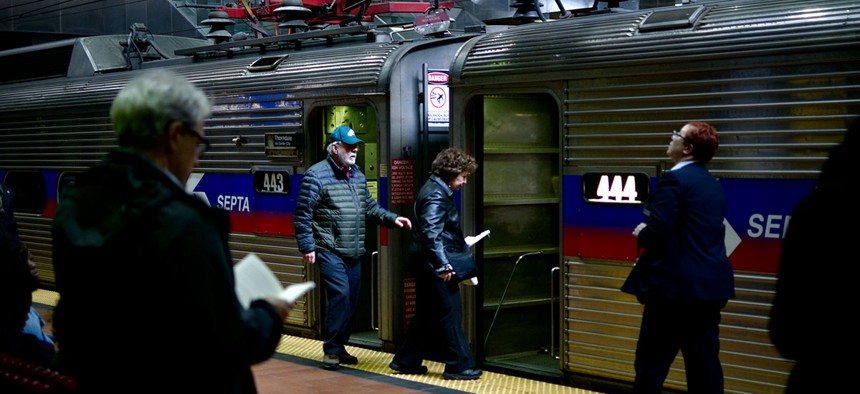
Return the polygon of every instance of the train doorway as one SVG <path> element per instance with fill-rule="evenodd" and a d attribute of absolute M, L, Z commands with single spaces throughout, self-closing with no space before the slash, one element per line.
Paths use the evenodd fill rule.
<path fill-rule="evenodd" d="M 477 232 L 489 229 L 492 235 L 480 243 L 476 251 L 482 263 L 483 281 L 479 289 L 477 314 L 480 346 L 484 364 L 502 369 L 555 377 L 561 376 L 559 353 L 559 271 L 561 234 L 559 173 L 561 159 L 558 102 L 548 94 L 479 95 L 473 103 L 476 153 L 480 167 L 476 184 L 475 228 Z"/>

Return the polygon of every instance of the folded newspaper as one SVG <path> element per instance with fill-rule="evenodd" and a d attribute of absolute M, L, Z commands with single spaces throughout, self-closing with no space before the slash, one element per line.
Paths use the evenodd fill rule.
<path fill-rule="evenodd" d="M 477 235 L 473 236 L 466 236 L 465 239 L 466 244 L 470 247 L 472 246 L 484 238 L 490 235 L 490 230 L 486 230 L 481 233 Z M 478 277 L 473 277 L 460 282 L 467 285 L 478 285 Z"/>
<path fill-rule="evenodd" d="M 473 246 L 475 244 L 484 238 L 490 235 L 490 230 L 486 230 L 481 233 L 477 235 L 473 236 L 466 236 L 465 239 L 466 242 L 469 247 Z"/>
<path fill-rule="evenodd" d="M 234 267 L 236 287 L 236 293 L 243 307 L 248 308 L 253 300 L 274 296 L 292 303 L 315 287 L 317 285 L 312 281 L 294 284 L 283 288 L 275 275 L 256 254 L 250 253 L 237 263 Z"/>

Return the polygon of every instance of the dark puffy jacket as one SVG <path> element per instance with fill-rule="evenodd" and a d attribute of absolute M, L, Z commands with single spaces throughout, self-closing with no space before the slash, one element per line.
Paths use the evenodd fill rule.
<path fill-rule="evenodd" d="M 303 177 L 294 216 L 294 225 L 299 249 L 303 254 L 319 249 L 326 250 L 347 258 L 357 258 L 365 254 L 366 220 L 393 228 L 398 215 L 383 208 L 372 198 L 367 187 L 366 178 L 356 165 L 351 166 L 348 177 L 337 166 L 330 155 L 326 160 L 316 163 L 307 170 Z"/>
<path fill-rule="evenodd" d="M 54 314 L 54 327 L 57 339 L 63 345 L 59 355 L 60 368 L 78 377 L 82 392 L 109 392 L 133 382 L 135 392 L 157 392 L 169 387 L 178 391 L 244 393 L 255 391 L 251 365 L 271 357 L 281 337 L 282 319 L 269 303 L 257 299 L 248 310 L 242 308 L 235 293 L 232 263 L 228 246 L 229 217 L 226 211 L 210 207 L 197 197 L 188 193 L 163 170 L 144 157 L 129 151 L 119 150 L 111 153 L 97 166 L 82 174 L 62 193 L 53 225 L 53 255 L 60 300 Z M 133 357 L 123 357 L 123 350 L 133 341 Z"/>

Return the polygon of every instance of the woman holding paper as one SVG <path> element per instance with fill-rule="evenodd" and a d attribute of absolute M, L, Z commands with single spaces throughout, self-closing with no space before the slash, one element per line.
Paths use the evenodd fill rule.
<path fill-rule="evenodd" d="M 450 262 L 451 250 L 467 250 L 453 193 L 467 183 L 467 177 L 476 171 L 477 165 L 474 159 L 456 148 L 447 148 L 437 155 L 431 166 L 432 174 L 420 190 L 414 206 L 418 226 L 413 233 L 409 251 L 415 265 L 416 285 L 416 312 L 409 325 L 404 344 L 395 355 L 389 366 L 393 370 L 406 374 L 424 374 L 428 369 L 421 364 L 425 358 L 443 360 L 445 364 L 444 379 L 469 380 L 478 379 L 482 373 L 476 366 L 468 341 L 461 328 L 462 310 L 459 289 L 459 279 Z"/>

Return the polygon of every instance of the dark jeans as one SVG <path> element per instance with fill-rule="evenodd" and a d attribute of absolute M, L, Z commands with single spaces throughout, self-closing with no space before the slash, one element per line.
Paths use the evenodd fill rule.
<path fill-rule="evenodd" d="M 349 340 L 352 320 L 357 308 L 360 291 L 361 273 L 360 259 L 345 259 L 333 253 L 327 251 L 317 250 L 316 259 L 322 274 L 322 280 L 325 287 L 327 301 L 325 322 L 323 329 L 323 349 L 325 354 L 332 354 L 339 355 L 345 351 L 345 345 Z"/>
<path fill-rule="evenodd" d="M 468 340 L 462 330 L 462 307 L 458 282 L 443 282 L 428 268 L 424 268 L 421 262 L 422 267 L 417 269 L 416 288 L 416 312 L 409 324 L 404 343 L 394 356 L 394 361 L 402 366 L 413 367 L 421 365 L 424 359 L 439 359 L 445 363 L 445 372 L 458 373 L 476 366 Z"/>
<path fill-rule="evenodd" d="M 634 365 L 636 373 L 634 388 L 634 393 L 661 393 L 663 384 L 672 363 L 680 349 L 684 359 L 688 389 L 689 393 L 722 393 L 724 387 L 722 370 L 719 358 L 719 332 L 720 312 L 726 301 L 680 302 L 652 302 L 645 303 Z"/>

